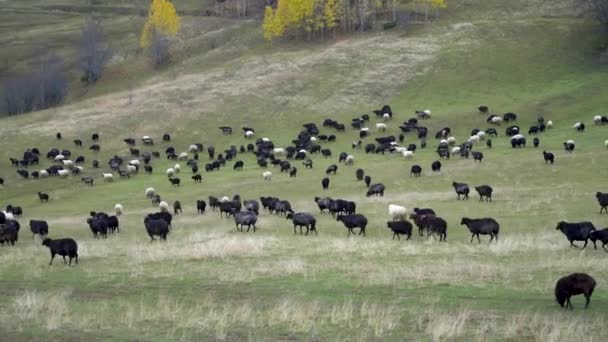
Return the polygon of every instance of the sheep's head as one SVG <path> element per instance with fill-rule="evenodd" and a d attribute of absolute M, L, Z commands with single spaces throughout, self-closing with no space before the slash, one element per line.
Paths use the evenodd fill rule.
<path fill-rule="evenodd" d="M 42 245 L 45 246 L 47 246 L 47 248 L 50 244 L 52 240 L 50 238 L 46 238 L 42 241 Z"/>

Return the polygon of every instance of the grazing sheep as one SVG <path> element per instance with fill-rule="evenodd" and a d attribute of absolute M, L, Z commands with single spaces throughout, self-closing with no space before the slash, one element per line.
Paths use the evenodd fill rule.
<path fill-rule="evenodd" d="M 181 166 L 179 164 L 175 164 L 173 168 L 175 174 L 179 174 L 181 171 Z"/>
<path fill-rule="evenodd" d="M 378 183 L 370 186 L 366 194 L 366 197 L 376 196 L 381 197 L 385 196 L 384 195 L 385 187 L 382 183 Z"/>
<path fill-rule="evenodd" d="M 302 235 L 302 228 L 306 226 L 306 231 L 305 235 L 308 235 L 309 233 L 314 231 L 317 236 L 318 234 L 316 227 L 316 219 L 313 215 L 309 213 L 300 212 L 298 213 L 288 213 L 285 218 L 292 220 L 294 227 L 294 234 L 296 234 L 296 228 L 299 227 L 300 229 L 300 235 Z"/>
<path fill-rule="evenodd" d="M 348 155 L 345 160 L 345 162 L 344 160 L 345 165 L 353 165 L 354 163 L 354 156 L 352 155 Z"/>
<path fill-rule="evenodd" d="M 601 119 L 602 119 L 601 115 L 597 115 L 593 117 L 593 120 L 594 124 L 598 125 L 601 124 Z"/>
<path fill-rule="evenodd" d="M 326 177 L 324 178 L 323 178 L 321 182 L 323 190 L 327 190 L 329 187 L 330 179 Z"/>
<path fill-rule="evenodd" d="M 376 129 L 381 132 L 382 132 L 386 131 L 387 125 L 384 123 L 376 123 Z"/>
<path fill-rule="evenodd" d="M 552 128 L 553 126 L 553 122 L 554 121 L 550 120 L 546 122 L 546 128 Z"/>
<path fill-rule="evenodd" d="M 407 240 L 411 239 L 412 232 L 412 228 L 413 228 L 412 224 L 404 219 L 403 220 L 397 221 L 392 221 L 387 222 L 387 227 L 391 229 L 393 232 L 393 239 L 392 237 L 393 241 L 396 235 L 399 240 L 400 240 L 400 235 L 407 235 Z"/>
<path fill-rule="evenodd" d="M 434 161 L 431 166 L 433 172 L 440 172 L 441 170 L 442 165 L 440 161 Z"/>
<path fill-rule="evenodd" d="M 339 214 L 335 220 L 343 222 L 344 226 L 348 229 L 348 233 L 347 237 L 354 233 L 353 228 L 359 228 L 360 230 L 358 235 L 362 235 L 365 236 L 365 232 L 368 221 L 366 217 L 360 214 L 353 214 L 345 215 Z"/>
<path fill-rule="evenodd" d="M 175 170 L 172 168 L 168 168 L 166 171 L 167 176 L 169 177 L 173 177 L 175 174 Z"/>
<path fill-rule="evenodd" d="M 543 152 L 543 157 L 546 165 L 549 161 L 552 165 L 554 162 L 554 154 L 550 152 L 544 151 Z"/>
<path fill-rule="evenodd" d="M 335 175 L 337 171 L 338 167 L 337 165 L 333 164 L 329 166 L 326 170 L 326 174 L 328 175 L 332 173 Z"/>
<path fill-rule="evenodd" d="M 362 169 L 357 169 L 355 173 L 356 177 L 357 180 L 359 181 L 363 180 L 364 174 L 364 170 Z"/>
<path fill-rule="evenodd" d="M 253 227 L 253 232 L 257 231 L 256 230 L 257 215 L 253 212 L 249 211 L 238 211 L 237 213 L 233 212 L 233 215 L 235 220 L 235 224 L 238 231 L 243 231 L 243 226 L 245 225 L 249 226 L 248 227 L 247 231 L 248 233 L 252 225 Z M 240 228 L 239 230 L 239 226 L 240 224 Z"/>
<path fill-rule="evenodd" d="M 269 171 L 265 171 L 262 175 L 263 179 L 266 181 L 271 181 L 272 175 L 273 174 Z"/>
<path fill-rule="evenodd" d="M 204 214 L 205 212 L 206 206 L 206 202 L 203 200 L 198 200 L 196 201 L 197 213 L 200 214 Z"/>
<path fill-rule="evenodd" d="M 454 145 L 456 142 L 456 138 L 451 136 L 446 139 L 448 140 L 445 140 L 448 145 Z"/>
<path fill-rule="evenodd" d="M 600 213 L 600 214 L 605 210 L 607 214 L 608 212 L 608 193 L 596 192 L 596 197 L 600 206 L 601 206 Z"/>
<path fill-rule="evenodd" d="M 198 146 L 194 144 L 193 144 L 189 146 L 188 151 L 191 153 L 199 152 Z"/>
<path fill-rule="evenodd" d="M 463 199 L 468 200 L 469 196 L 468 195 L 470 191 L 469 186 L 465 183 L 461 183 L 453 182 L 452 184 L 457 194 L 457 198 L 459 201 L 462 194 L 463 198 Z"/>
<path fill-rule="evenodd" d="M 145 194 L 146 198 L 152 198 L 155 194 L 155 189 L 151 187 L 149 187 L 145 190 Z"/>
<path fill-rule="evenodd" d="M 48 236 L 49 229 L 48 224 L 46 221 L 36 220 L 30 220 L 29 225 L 34 239 L 36 234 L 37 235 L 41 235 L 40 236 L 43 240 L 47 234 Z"/>
<path fill-rule="evenodd" d="M 58 170 L 57 173 L 60 177 L 65 178 L 67 178 L 69 175 L 69 171 L 67 170 Z"/>
<path fill-rule="evenodd" d="M 391 115 L 389 113 L 385 113 L 381 116 L 384 118 L 382 119 L 386 121 L 391 119 Z"/>
<path fill-rule="evenodd" d="M 178 216 L 181 212 L 183 215 L 183 209 L 182 211 L 181 203 L 180 201 L 176 201 L 173 203 L 174 215 Z"/>
<path fill-rule="evenodd" d="M 233 167 L 233 170 L 242 170 L 244 166 L 244 162 L 241 160 L 237 160 L 239 161 L 236 161 Z"/>
<path fill-rule="evenodd" d="M 88 224 L 91 231 L 96 239 L 100 237 L 100 236 L 106 238 L 107 238 L 108 224 L 106 217 L 96 215 L 92 217 L 87 219 L 87 224 Z"/>
<path fill-rule="evenodd" d="M 45 193 L 39 192 L 38 191 L 38 196 L 41 202 L 48 202 L 49 200 L 49 195 Z"/>
<path fill-rule="evenodd" d="M 187 152 L 183 152 L 179 154 L 178 159 L 182 161 L 184 161 L 188 159 L 188 154 Z"/>
<path fill-rule="evenodd" d="M 296 167 L 292 167 L 289 171 L 290 178 L 295 177 L 296 177 L 297 173 L 297 169 Z"/>
<path fill-rule="evenodd" d="M 574 140 L 567 140 L 567 141 L 563 143 L 563 144 L 565 151 L 570 153 L 574 151 L 575 147 L 575 143 Z"/>
<path fill-rule="evenodd" d="M 608 244 L 608 228 L 603 228 L 605 229 L 592 231 L 590 235 L 590 239 L 593 243 L 594 245 L 594 249 L 597 249 L 596 242 L 597 241 L 603 242 L 602 243 L 602 248 L 606 251 L 604 252 L 608 252 L 608 250 L 606 247 Z"/>
<path fill-rule="evenodd" d="M 497 116 L 491 118 L 490 123 L 497 125 L 500 125 L 502 123 L 503 119 L 501 117 Z"/>
<path fill-rule="evenodd" d="M 161 199 L 160 195 L 157 194 L 152 196 L 152 205 L 160 205 L 161 201 Z"/>
<path fill-rule="evenodd" d="M 196 183 L 201 183 L 202 181 L 202 176 L 200 174 L 196 174 L 191 177 L 194 181 Z"/>
<path fill-rule="evenodd" d="M 459 155 L 461 150 L 461 148 L 459 147 L 456 147 L 452 148 L 451 152 L 452 156 Z"/>
<path fill-rule="evenodd" d="M 421 176 L 422 168 L 421 166 L 417 165 L 413 165 L 411 168 L 410 176 L 412 176 L 413 175 L 418 177 Z"/>
<path fill-rule="evenodd" d="M 415 154 L 411 151 L 409 151 L 405 150 L 407 151 L 402 151 L 402 156 L 406 159 L 412 159 L 414 155 Z"/>
<path fill-rule="evenodd" d="M 473 160 L 476 161 L 482 162 L 483 158 L 483 153 L 481 152 L 476 151 L 472 151 L 471 153 L 473 157 Z"/>
<path fill-rule="evenodd" d="M 285 149 L 281 148 L 274 148 L 273 150 L 273 154 L 276 156 L 281 156 L 285 155 L 286 152 Z"/>
<path fill-rule="evenodd" d="M 472 242 L 474 237 L 477 236 L 478 240 L 478 243 L 480 243 L 480 239 L 479 235 L 491 235 L 490 242 L 495 238 L 498 242 L 499 226 L 498 222 L 492 218 L 472 219 L 465 217 L 461 221 L 460 225 L 466 225 L 472 234 L 470 242 Z"/>
<path fill-rule="evenodd" d="M 364 178 L 364 181 L 367 188 L 369 188 L 372 180 L 370 176 L 368 175 L 367 174 Z"/>
<path fill-rule="evenodd" d="M 121 204 L 116 204 L 114 208 L 115 214 L 117 216 L 121 216 L 123 213 L 124 208 L 123 207 Z"/>
<path fill-rule="evenodd" d="M 56 239 L 45 238 L 42 242 L 42 245 L 50 249 L 51 257 L 49 264 L 51 266 L 55 255 L 59 255 L 63 257 L 64 263 L 68 263 L 65 258 L 67 255 L 69 258 L 69 265 L 71 265 L 73 259 L 75 259 L 75 263 L 78 264 L 78 247 L 76 241 L 70 238 Z"/>
<path fill-rule="evenodd" d="M 169 206 L 167 202 L 163 201 L 162 200 L 159 204 L 159 208 L 160 212 L 167 213 L 169 212 Z"/>
<path fill-rule="evenodd" d="M 483 201 L 483 197 L 486 197 L 486 201 L 492 202 L 492 194 L 493 190 L 491 186 L 486 185 L 476 186 L 475 188 L 479 195 L 480 199 L 480 201 Z"/>
<path fill-rule="evenodd" d="M 556 300 L 560 305 L 562 307 L 573 309 L 570 298 L 575 295 L 583 294 L 586 299 L 585 309 L 587 309 L 590 303 L 590 299 L 597 283 L 592 277 L 584 273 L 574 273 L 561 278 L 556 282 L 555 293 Z"/>
<path fill-rule="evenodd" d="M 388 209 L 389 215 L 391 220 L 394 221 L 401 221 L 406 220 L 407 216 L 407 209 L 404 207 L 399 205 L 389 204 Z"/>
<path fill-rule="evenodd" d="M 169 178 L 169 180 L 171 184 L 171 185 L 175 187 L 175 186 L 179 187 L 181 182 L 180 178 L 176 178 L 178 177 L 174 178 Z"/>
<path fill-rule="evenodd" d="M 40 177 L 43 178 L 47 178 L 49 175 L 48 171 L 44 170 L 41 170 L 40 173 Z"/>
<path fill-rule="evenodd" d="M 249 130 L 247 131 L 245 131 L 244 136 L 247 138 L 252 138 L 254 136 L 254 132 Z"/>
<path fill-rule="evenodd" d="M 563 221 L 559 221 L 557 225 L 556 230 L 560 230 L 566 236 L 570 243 L 571 247 L 579 248 L 574 243 L 574 241 L 585 241 L 583 248 L 587 247 L 588 240 L 590 236 L 591 232 L 596 230 L 594 225 L 589 221 L 574 223 L 568 223 Z"/>
<path fill-rule="evenodd" d="M 585 124 L 581 122 L 578 122 L 573 125 L 573 128 L 580 132 L 583 132 L 585 129 Z"/>
<path fill-rule="evenodd" d="M 608 140 L 605 140 L 604 143 L 605 147 L 607 147 L 608 149 Z"/>

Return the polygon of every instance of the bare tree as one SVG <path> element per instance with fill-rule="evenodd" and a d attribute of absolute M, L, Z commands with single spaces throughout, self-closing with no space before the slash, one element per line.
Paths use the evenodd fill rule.
<path fill-rule="evenodd" d="M 170 49 L 170 42 L 169 38 L 165 35 L 155 30 L 152 33 L 151 45 L 148 49 L 148 51 L 154 67 L 159 68 L 165 65 L 169 62 L 171 58 Z"/>
<path fill-rule="evenodd" d="M 589 6 L 593 10 L 594 14 L 598 20 L 604 27 L 608 31 L 608 0 L 580 0 Z"/>
<path fill-rule="evenodd" d="M 101 24 L 99 20 L 92 18 L 86 22 L 82 28 L 79 50 L 80 55 L 79 64 L 83 73 L 81 81 L 88 83 L 94 83 L 100 78 L 107 63 L 110 59 L 112 55 L 111 50 L 106 46 L 106 42 L 103 33 Z"/>

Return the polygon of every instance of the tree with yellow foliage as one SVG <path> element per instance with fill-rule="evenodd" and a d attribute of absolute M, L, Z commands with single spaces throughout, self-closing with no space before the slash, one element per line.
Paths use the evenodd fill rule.
<path fill-rule="evenodd" d="M 174 36 L 180 30 L 180 19 L 173 4 L 170 0 L 153 0 L 150 6 L 148 17 L 143 29 L 140 40 L 140 46 L 143 48 L 147 48 L 151 46 L 153 38 L 155 34 L 161 34 L 164 36 Z"/>
<path fill-rule="evenodd" d="M 267 5 L 265 8 L 265 12 L 263 20 L 263 34 L 265 39 L 269 41 L 272 41 L 275 37 L 275 32 L 274 28 L 275 22 L 275 18 L 274 11 L 271 6 Z"/>
<path fill-rule="evenodd" d="M 324 8 L 324 15 L 325 27 L 332 30 L 334 39 L 335 39 L 335 35 L 337 23 L 338 23 L 338 19 L 341 15 L 340 11 L 341 7 L 338 0 L 326 0 Z"/>

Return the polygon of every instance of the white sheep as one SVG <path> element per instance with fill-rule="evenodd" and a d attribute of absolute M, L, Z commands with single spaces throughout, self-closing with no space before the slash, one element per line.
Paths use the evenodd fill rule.
<path fill-rule="evenodd" d="M 441 139 L 440 142 L 440 144 L 448 144 L 449 142 L 449 141 L 445 139 Z"/>
<path fill-rule="evenodd" d="M 84 170 L 85 169 L 81 166 L 75 166 L 75 169 L 78 170 L 78 173 L 82 173 Z"/>
<path fill-rule="evenodd" d="M 226 196 L 223 196 L 219 201 L 223 203 L 230 201 L 230 198 Z"/>
<path fill-rule="evenodd" d="M 137 173 L 137 167 L 133 165 L 127 165 L 127 171 L 129 174 L 133 174 Z"/>
<path fill-rule="evenodd" d="M 72 160 L 63 160 L 62 162 L 64 166 L 64 167 L 68 168 L 72 168 L 74 164 Z"/>
<path fill-rule="evenodd" d="M 305 154 L 307 153 L 307 150 L 303 149 L 302 149 L 298 151 L 298 153 Z"/>
<path fill-rule="evenodd" d="M 284 155 L 285 153 L 285 149 L 281 148 L 274 148 L 273 150 L 273 154 L 278 156 L 280 155 Z"/>
<path fill-rule="evenodd" d="M 382 132 L 386 131 L 387 125 L 384 123 L 376 123 L 376 129 Z"/>
<path fill-rule="evenodd" d="M 181 171 L 181 166 L 179 164 L 175 164 L 173 168 L 175 173 L 175 174 L 179 174 Z"/>
<path fill-rule="evenodd" d="M 41 170 L 39 173 L 41 178 L 45 178 L 49 176 L 49 175 L 48 171 L 44 170 Z"/>
<path fill-rule="evenodd" d="M 402 152 L 403 157 L 407 159 L 412 159 L 414 155 L 415 154 L 411 151 L 407 151 L 407 150 Z"/>
<path fill-rule="evenodd" d="M 113 174 L 111 173 L 104 173 L 102 174 L 104 181 L 113 181 Z"/>
<path fill-rule="evenodd" d="M 123 211 L 123 206 L 120 204 L 116 204 L 114 208 L 115 214 L 117 216 L 118 216 L 122 215 Z"/>
<path fill-rule="evenodd" d="M 607 147 L 608 149 L 608 140 L 605 140 L 604 144 L 606 148 Z"/>
<path fill-rule="evenodd" d="M 427 118 L 430 118 L 431 116 L 431 110 L 427 109 L 423 110 L 423 112 Z"/>
<path fill-rule="evenodd" d="M 566 144 L 575 144 L 575 141 L 571 139 L 570 139 L 566 141 Z"/>
<path fill-rule="evenodd" d="M 151 139 L 150 136 L 145 135 L 145 136 L 142 137 L 142 140 L 150 140 Z"/>
<path fill-rule="evenodd" d="M 169 177 L 173 177 L 175 173 L 174 169 L 172 168 L 168 168 L 166 171 L 166 175 Z"/>
<path fill-rule="evenodd" d="M 454 155 L 459 154 L 461 149 L 459 148 L 461 147 L 455 146 L 457 147 L 453 147 L 451 151 L 451 154 Z"/>
<path fill-rule="evenodd" d="M 599 125 L 597 124 L 601 124 L 601 116 L 599 115 L 597 115 L 593 117 L 593 120 L 594 124 Z"/>
<path fill-rule="evenodd" d="M 496 116 L 492 118 L 491 121 L 492 124 L 497 124 L 497 125 L 502 123 L 503 119 L 501 117 L 497 116 Z"/>
<path fill-rule="evenodd" d="M 399 146 L 399 143 L 394 141 L 393 141 L 388 144 L 393 147 Z"/>
<path fill-rule="evenodd" d="M 12 213 L 4 211 L 1 212 L 5 215 L 6 220 L 15 220 L 15 219 Z"/>
<path fill-rule="evenodd" d="M 69 171 L 67 170 L 59 170 L 58 173 L 59 176 L 65 178 L 67 178 L 69 175 Z"/>
<path fill-rule="evenodd" d="M 353 165 L 354 161 L 354 156 L 352 155 L 348 155 L 345 160 L 345 165 Z"/>
<path fill-rule="evenodd" d="M 510 140 L 512 141 L 515 140 L 523 139 L 524 137 L 525 136 L 521 134 L 517 134 L 513 136 L 512 136 Z"/>
<path fill-rule="evenodd" d="M 270 142 L 270 139 L 266 137 L 263 137 L 262 140 L 264 142 Z"/>
<path fill-rule="evenodd" d="M 267 171 L 263 173 L 262 176 L 265 181 L 270 181 L 272 176 L 272 173 L 269 171 Z"/>
<path fill-rule="evenodd" d="M 315 142 L 317 141 L 317 138 L 313 136 L 313 137 L 310 138 L 310 141 Z"/>
<path fill-rule="evenodd" d="M 160 212 L 169 212 L 169 206 L 167 202 L 163 201 L 162 200 L 159 204 L 159 208 Z"/>
<path fill-rule="evenodd" d="M 384 113 L 383 115 L 383 119 L 386 121 L 391 119 L 391 117 L 389 113 Z"/>
<path fill-rule="evenodd" d="M 145 191 L 145 196 L 148 198 L 150 198 L 154 196 L 155 194 L 155 189 L 151 187 L 148 187 Z"/>
<path fill-rule="evenodd" d="M 446 142 L 450 145 L 454 145 L 456 142 L 456 138 L 452 136 L 448 137 L 448 138 Z"/>
<path fill-rule="evenodd" d="M 57 155 L 54 159 L 56 161 L 61 161 L 65 159 L 65 156 L 61 154 Z"/>
<path fill-rule="evenodd" d="M 180 159 L 178 160 L 187 160 L 188 158 L 188 154 L 187 152 L 184 152 L 180 153 L 180 154 L 178 158 Z"/>
<path fill-rule="evenodd" d="M 468 142 L 473 143 L 478 143 L 480 141 L 480 137 L 476 135 L 474 135 L 469 137 Z"/>
<path fill-rule="evenodd" d="M 129 163 L 129 165 L 138 166 L 139 168 L 140 164 L 140 161 L 136 159 L 132 160 Z"/>
<path fill-rule="evenodd" d="M 476 135 L 481 139 L 479 140 L 484 140 L 486 135 L 487 134 L 483 131 L 479 131 Z"/>
<path fill-rule="evenodd" d="M 190 144 L 188 151 L 189 149 L 189 152 L 193 153 L 198 152 L 198 146 L 193 144 L 191 146 Z"/>
<path fill-rule="evenodd" d="M 394 221 L 402 220 L 406 220 L 407 214 L 407 209 L 404 207 L 399 205 L 389 204 L 388 209 L 389 215 L 391 220 Z"/>
<path fill-rule="evenodd" d="M 574 129 L 578 129 L 580 128 L 582 124 L 581 122 L 578 122 L 574 124 L 573 127 Z"/>
<path fill-rule="evenodd" d="M 244 134 L 246 138 L 250 138 L 254 136 L 254 132 L 249 130 L 247 130 Z"/>
<path fill-rule="evenodd" d="M 369 130 L 369 128 L 367 127 L 363 127 L 359 129 L 361 130 L 359 131 L 368 132 Z"/>
<path fill-rule="evenodd" d="M 400 153 L 404 153 L 402 152 L 407 151 L 407 148 L 406 147 L 402 147 L 400 146 L 395 148 L 395 152 Z"/>
<path fill-rule="evenodd" d="M 547 121 L 546 126 L 546 128 L 552 128 L 553 126 L 553 122 L 554 121 L 551 120 Z"/>

